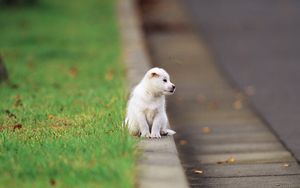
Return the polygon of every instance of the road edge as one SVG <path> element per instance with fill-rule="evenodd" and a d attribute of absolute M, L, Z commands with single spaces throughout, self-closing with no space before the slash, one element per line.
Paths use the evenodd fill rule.
<path fill-rule="evenodd" d="M 189 187 L 184 170 L 179 159 L 178 153 L 173 136 L 169 136 L 161 139 L 149 140 L 146 139 L 141 141 L 138 146 L 143 153 L 141 159 L 138 161 L 137 186 L 142 188 L 159 187 L 173 187 L 185 188 Z M 149 55 L 147 51 L 144 36 L 141 27 L 141 23 L 135 0 L 117 0 L 117 10 L 120 32 L 122 40 L 123 57 L 122 60 L 126 67 L 127 72 L 128 88 L 130 90 L 139 82 L 146 72 L 151 66 Z"/>

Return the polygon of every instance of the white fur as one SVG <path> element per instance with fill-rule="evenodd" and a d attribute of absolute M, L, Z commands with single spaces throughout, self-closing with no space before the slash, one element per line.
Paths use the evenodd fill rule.
<path fill-rule="evenodd" d="M 128 127 L 129 131 L 132 135 L 140 135 L 143 137 L 159 138 L 163 135 L 172 135 L 176 133 L 175 131 L 168 129 L 169 125 L 168 118 L 166 112 L 165 95 L 172 95 L 175 91 L 175 85 L 170 82 L 170 78 L 168 74 L 164 69 L 158 68 L 152 68 L 146 73 L 144 77 L 140 82 L 133 90 L 130 98 L 127 105 L 127 112 L 125 121 Z"/>

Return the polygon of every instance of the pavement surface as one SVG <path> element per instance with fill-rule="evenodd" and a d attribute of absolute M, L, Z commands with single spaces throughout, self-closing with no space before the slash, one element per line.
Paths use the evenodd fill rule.
<path fill-rule="evenodd" d="M 180 3 L 185 1 L 168 0 L 160 1 L 141 0 L 140 8 L 143 19 L 143 26 L 153 64 L 164 68 L 171 74 L 171 79 L 176 85 L 177 89 L 175 95 L 168 97 L 168 111 L 172 128 L 177 131 L 175 137 L 180 159 L 191 187 L 228 187 L 232 188 L 239 187 L 300 187 L 300 168 L 294 157 L 282 144 L 278 138 L 261 118 L 249 105 L 247 96 L 231 85 L 216 64 L 214 55 L 208 47 L 206 42 L 194 31 L 188 18 L 184 12 Z M 254 93 L 253 89 L 248 94 Z"/>
<path fill-rule="evenodd" d="M 198 32 L 205 40 L 214 56 L 216 63 L 222 66 L 225 71 L 239 87 L 250 90 L 253 94 L 250 98 L 251 102 L 294 155 L 300 160 L 300 98 L 300 39 L 299 35 L 300 31 L 300 1 L 294 0 L 253 0 L 249 1 L 231 0 L 222 1 L 214 0 L 185 0 L 184 2 L 190 15 L 193 20 Z"/>

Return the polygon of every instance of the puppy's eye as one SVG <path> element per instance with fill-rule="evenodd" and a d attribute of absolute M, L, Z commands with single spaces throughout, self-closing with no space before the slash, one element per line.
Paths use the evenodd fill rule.
<path fill-rule="evenodd" d="M 167 82 L 167 79 L 163 79 L 164 82 Z"/>

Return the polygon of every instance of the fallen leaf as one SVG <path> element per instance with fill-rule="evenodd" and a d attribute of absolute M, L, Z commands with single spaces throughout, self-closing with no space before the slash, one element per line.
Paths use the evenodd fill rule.
<path fill-rule="evenodd" d="M 22 128 L 22 124 L 17 124 L 13 126 L 13 130 L 20 129 Z"/>
<path fill-rule="evenodd" d="M 233 157 L 228 158 L 226 161 L 218 161 L 217 164 L 224 164 L 225 163 L 232 164 L 236 162 L 236 159 Z"/>
<path fill-rule="evenodd" d="M 56 181 L 54 179 L 50 179 L 50 185 L 55 186 L 56 185 Z"/>
<path fill-rule="evenodd" d="M 107 72 L 105 75 L 105 80 L 110 81 L 113 79 L 115 72 L 115 71 L 111 69 L 108 71 Z"/>
<path fill-rule="evenodd" d="M 225 163 L 231 163 L 229 164 L 234 163 L 236 162 L 236 159 L 233 157 L 231 157 L 225 161 L 227 162 Z"/>
<path fill-rule="evenodd" d="M 75 67 L 71 67 L 69 70 L 69 75 L 74 78 L 75 77 L 78 75 L 78 69 Z"/>
<path fill-rule="evenodd" d="M 194 170 L 194 173 L 199 174 L 203 174 L 203 171 L 201 170 Z"/>
<path fill-rule="evenodd" d="M 182 139 L 182 140 L 179 141 L 179 144 L 182 145 L 186 145 L 188 142 L 187 141 Z"/>
<path fill-rule="evenodd" d="M 50 114 L 48 115 L 48 119 L 54 119 L 56 117 L 54 115 Z"/>
<path fill-rule="evenodd" d="M 232 105 L 234 109 L 238 110 L 242 109 L 243 105 L 241 100 L 237 99 L 239 100 L 235 100 Z"/>
<path fill-rule="evenodd" d="M 289 167 L 291 165 L 287 163 L 285 163 L 284 162 L 283 167 Z"/>
<path fill-rule="evenodd" d="M 202 129 L 202 133 L 207 134 L 209 134 L 211 131 L 212 130 L 208 127 L 203 127 Z"/>

